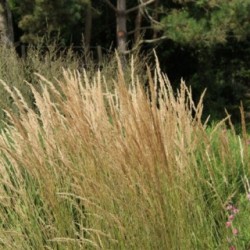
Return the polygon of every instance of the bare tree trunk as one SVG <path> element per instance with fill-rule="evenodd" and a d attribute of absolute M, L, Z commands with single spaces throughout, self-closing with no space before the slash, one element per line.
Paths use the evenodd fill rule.
<path fill-rule="evenodd" d="M 85 48 L 87 55 L 89 52 L 91 40 L 92 26 L 92 6 L 90 1 L 87 6 L 86 14 L 85 29 L 84 40 L 85 44 Z"/>
<path fill-rule="evenodd" d="M 7 0 L 0 0 L 0 42 L 1 42 L 7 45 L 13 45 L 14 41 L 14 34 L 13 27 L 12 16 Z"/>
<path fill-rule="evenodd" d="M 141 37 L 141 31 L 142 15 L 142 8 L 139 8 L 138 11 L 135 21 L 135 28 L 134 39 L 135 43 L 139 42 L 139 41 Z"/>
<path fill-rule="evenodd" d="M 147 5 L 151 4 L 156 1 L 154 0 L 144 0 L 140 1 L 140 3 L 135 6 L 128 9 L 126 7 L 126 0 L 117 0 L 117 4 L 115 7 L 113 4 L 110 0 L 102 0 L 116 13 L 117 43 L 117 48 L 120 55 L 120 57 L 123 68 L 126 64 L 126 54 L 128 53 L 127 44 L 127 34 L 128 36 L 126 23 L 127 21 L 127 15 L 132 12 L 134 11 L 138 11 L 138 14 L 136 22 L 135 35 L 136 40 L 140 38 L 141 34 L 140 33 L 143 10 Z M 147 42 L 149 42 L 148 41 L 144 40 L 142 42 L 146 41 Z"/>
<path fill-rule="evenodd" d="M 127 37 L 126 14 L 126 0 L 117 0 L 117 44 L 118 50 L 121 54 L 125 54 L 125 53 L 127 50 Z"/>
<path fill-rule="evenodd" d="M 158 21 L 158 14 L 159 0 L 155 0 L 154 7 L 155 13 L 154 11 L 153 18 L 154 20 Z M 156 39 L 158 36 L 158 32 L 154 27 L 153 29 L 153 39 Z"/>

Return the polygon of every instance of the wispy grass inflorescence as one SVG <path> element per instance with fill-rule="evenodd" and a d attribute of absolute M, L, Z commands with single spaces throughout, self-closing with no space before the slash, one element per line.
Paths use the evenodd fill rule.
<path fill-rule="evenodd" d="M 215 249 L 227 243 L 219 238 L 226 232 L 223 214 L 226 201 L 236 190 L 236 185 L 229 186 L 228 181 L 237 182 L 238 178 L 231 176 L 244 166 L 231 168 L 227 174 L 225 170 L 229 163 L 225 155 L 236 154 L 235 164 L 241 162 L 240 153 L 232 147 L 238 143 L 238 138 L 229 131 L 221 129 L 224 122 L 217 126 L 210 135 L 201 120 L 203 107 L 202 102 L 203 94 L 197 106 L 193 101 L 191 91 L 183 81 L 175 94 L 168 79 L 160 70 L 157 62 L 153 76 L 148 69 L 148 79 L 149 87 L 146 92 L 136 75 L 132 59 L 130 77 L 124 75 L 120 66 L 114 81 L 114 88 L 110 89 L 104 75 L 98 70 L 93 78 L 89 78 L 87 72 L 63 70 L 63 80 L 50 81 L 38 74 L 40 81 L 39 91 L 33 85 L 28 84 L 33 94 L 35 109 L 30 107 L 17 89 L 8 89 L 8 85 L 2 82 L 7 91 L 11 94 L 18 111 L 18 115 L 6 110 L 9 121 L 0 138 L 1 155 L 0 182 L 0 246 L 12 249 L 93 249 Z M 225 184 L 226 189 L 221 188 Z"/>

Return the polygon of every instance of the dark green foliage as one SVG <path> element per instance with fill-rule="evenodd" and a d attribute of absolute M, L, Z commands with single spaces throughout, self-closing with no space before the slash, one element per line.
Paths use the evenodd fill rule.
<path fill-rule="evenodd" d="M 59 0 L 55 1 L 45 0 L 37 0 L 35 1 L 26 0 L 22 1 L 12 1 L 12 7 L 15 14 L 19 16 L 18 25 L 24 32 L 21 38 L 22 42 L 31 43 L 38 43 L 42 37 L 47 34 L 54 35 L 56 36 L 60 34 L 64 42 L 68 44 L 76 39 L 79 39 L 79 33 L 81 33 L 83 28 L 84 16 L 84 9 L 88 1 L 89 0 Z"/>
<path fill-rule="evenodd" d="M 162 19 L 161 27 L 169 38 L 177 42 L 185 45 L 194 46 L 209 47 L 218 44 L 226 44 L 229 37 L 234 37 L 238 40 L 245 40 L 249 32 L 250 25 L 248 21 L 249 19 L 250 1 L 235 0 L 227 1 L 216 0 L 212 1 L 202 0 L 200 1 L 179 1 L 179 7 L 168 10 L 168 14 Z"/>
<path fill-rule="evenodd" d="M 171 48 L 176 48 L 170 53 L 171 49 L 166 48 L 164 52 L 163 62 L 168 61 L 166 69 L 169 74 L 174 77 L 174 81 L 178 81 L 182 76 L 193 88 L 195 94 L 201 92 L 205 87 L 208 90 L 205 99 L 206 107 L 205 111 L 206 115 L 211 114 L 213 119 L 221 119 L 225 114 L 224 110 L 225 108 L 233 115 L 234 121 L 239 121 L 239 113 L 238 108 L 241 100 L 248 111 L 249 99 L 249 53 L 249 37 L 250 25 L 249 21 L 250 13 L 250 1 L 235 0 L 227 1 L 216 0 L 212 1 L 203 0 L 197 1 L 190 1 L 172 1 L 174 5 L 170 7 L 165 5 L 166 14 L 162 16 L 160 28 L 169 39 L 173 42 L 174 46 L 170 44 Z"/>

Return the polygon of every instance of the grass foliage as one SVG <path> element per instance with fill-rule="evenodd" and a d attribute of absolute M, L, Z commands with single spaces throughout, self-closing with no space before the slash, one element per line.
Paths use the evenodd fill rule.
<path fill-rule="evenodd" d="M 62 70 L 63 65 L 59 63 L 49 67 L 45 56 L 44 63 L 37 66 L 38 74 L 28 78 L 26 66 L 22 69 L 16 67 L 12 74 L 1 68 L 2 88 L 7 99 L 12 100 L 11 107 L 5 110 L 6 124 L 0 135 L 0 247 L 4 249 L 227 249 L 233 245 L 241 249 L 249 249 L 250 237 L 249 223 L 245 223 L 249 215 L 250 209 L 247 195 L 249 191 L 249 151 L 246 132 L 241 137 L 235 133 L 233 127 L 227 128 L 228 118 L 209 128 L 201 120 L 203 107 L 202 96 L 198 104 L 193 103 L 191 90 L 182 81 L 178 91 L 174 92 L 167 78 L 161 71 L 157 62 L 153 73 L 149 70 L 141 77 L 137 76 L 138 69 L 134 68 L 135 63 L 131 60 L 130 69 L 124 74 L 120 66 L 110 73 L 105 69 L 90 74 L 84 70 Z M 239 209 L 234 227 L 238 230 L 237 234 L 226 226 L 228 212 L 227 207 L 232 204 Z M 148 88 L 146 92 L 139 79 L 144 79 L 147 74 Z M 32 56 L 35 61 L 30 65 L 35 66 L 36 58 Z M 23 83 L 26 76 L 29 83 Z M 111 78 L 114 82 L 110 89 Z M 18 89 L 18 84 L 24 86 Z M 12 64 L 17 63 L 13 58 Z"/>

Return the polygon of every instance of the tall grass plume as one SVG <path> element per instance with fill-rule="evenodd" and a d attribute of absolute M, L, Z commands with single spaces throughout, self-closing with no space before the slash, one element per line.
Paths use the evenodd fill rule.
<path fill-rule="evenodd" d="M 198 104 L 193 103 L 191 90 L 182 81 L 177 92 L 174 92 L 166 75 L 162 73 L 157 62 L 153 74 L 149 69 L 147 75 L 148 87 L 146 91 L 135 72 L 134 64 L 132 59 L 130 72 L 130 76 L 124 75 L 120 67 L 114 80 L 114 87 L 110 89 L 106 76 L 99 71 L 93 77 L 89 77 L 88 72 L 64 70 L 60 79 L 50 80 L 38 74 L 39 87 L 26 83 L 33 95 L 35 108 L 31 107 L 17 88 L 9 88 L 5 81 L 1 83 L 12 98 L 18 112 L 5 111 L 8 118 L 7 125 L 0 137 L 1 158 L 0 179 L 0 246 L 7 249 L 222 249 L 227 247 L 225 232 L 226 205 L 228 200 L 237 198 L 236 192 L 243 192 L 244 185 L 239 184 L 242 176 L 248 176 L 249 166 L 241 151 L 247 149 L 238 147 L 243 140 L 230 130 L 225 129 L 225 120 L 209 131 L 206 124 L 202 123 L 203 94 Z"/>

